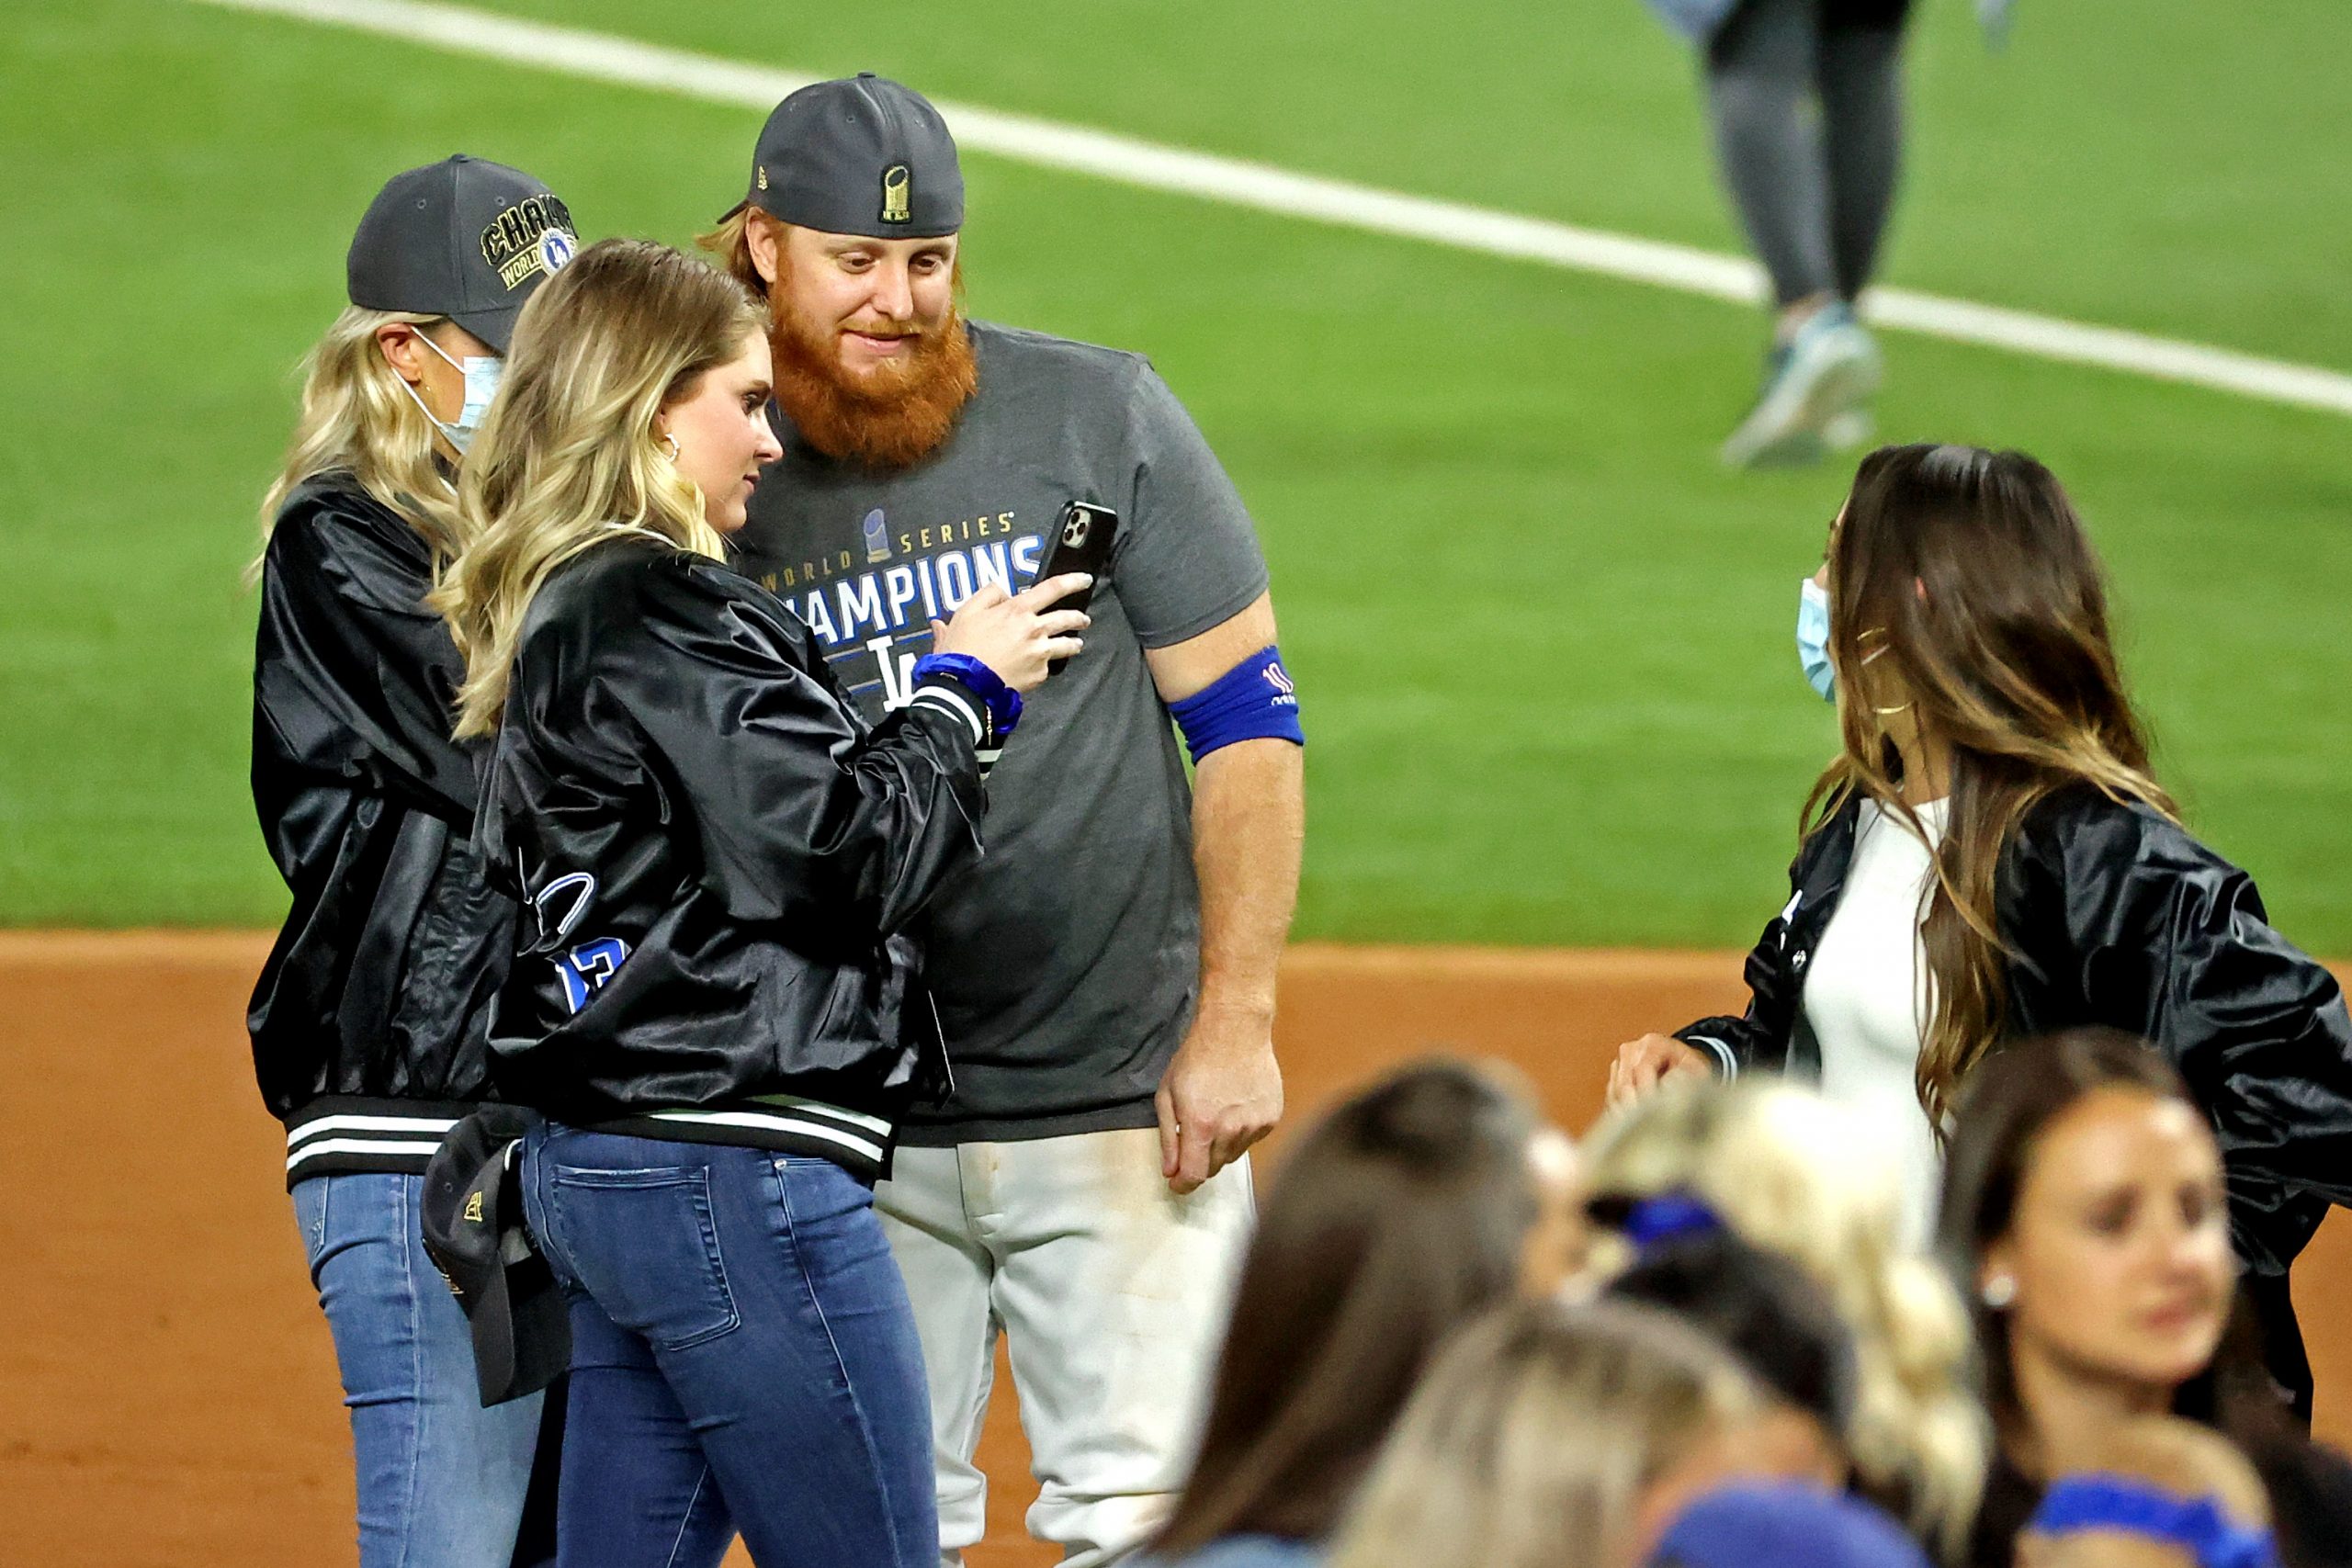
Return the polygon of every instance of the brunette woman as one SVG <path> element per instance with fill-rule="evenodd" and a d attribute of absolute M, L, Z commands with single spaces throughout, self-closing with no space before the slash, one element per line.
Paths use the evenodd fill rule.
<path fill-rule="evenodd" d="M 1583 1234 L 1574 1152 L 1565 1135 L 1545 1124 L 1523 1086 L 1495 1069 L 1440 1058 L 1405 1068 L 1344 1101 L 1303 1136 L 1265 1201 L 1244 1267 L 1212 1391 L 1202 1450 L 1173 1515 L 1152 1550 L 1164 1568 L 1282 1568 L 1320 1561 L 1328 1538 L 1441 1339 L 1483 1307 L 1516 1294 L 1543 1297 L 1555 1292 L 1580 1258 Z"/>
<path fill-rule="evenodd" d="M 2292 1568 L 2352 1563 L 2352 1466 L 2300 1435 L 2255 1354 L 2244 1313 L 2233 1323 L 2233 1276 L 2223 1159 L 2206 1116 L 2176 1068 L 2139 1042 L 2108 1030 L 2083 1030 L 2022 1044 L 1988 1061 L 1973 1082 L 1958 1118 L 1940 1224 L 1946 1253 L 1974 1305 L 1997 1447 L 1971 1552 L 1974 1564 L 2005 1567 L 2047 1483 L 2074 1471 L 2111 1467 L 2104 1456 L 2132 1443 L 2151 1416 L 2189 1416 L 2232 1438 L 2263 1474 L 2283 1559 Z"/>
<path fill-rule="evenodd" d="M 1859 1105 L 1904 1139 L 1915 1233 L 1925 1238 L 1937 1182 L 1939 1134 L 1966 1075 L 2004 1043 L 2060 1028 L 2104 1024 L 2152 1042 L 2175 1064 L 2216 1131 L 2231 1175 L 2231 1238 L 2248 1270 L 2272 1368 L 2307 1412 L 2311 1380 L 2288 1293 L 2287 1271 L 2331 1201 L 2352 1201 L 2352 1023 L 2334 976 L 2272 930 L 2251 878 L 2189 833 L 2151 768 L 2146 728 L 2128 697 L 2110 634 L 2105 575 L 2066 494 L 2048 469 L 2025 455 L 1958 446 L 1883 447 L 1865 460 L 1830 538 L 1826 567 L 1830 660 L 1844 745 L 1806 804 L 1791 897 L 1747 962 L 1751 1000 L 1744 1016 L 1710 1019 L 1624 1045 L 1612 1072 L 1612 1094 L 1638 1093 L 1664 1074 L 1788 1069 L 1816 1077 L 1826 1094 Z"/>

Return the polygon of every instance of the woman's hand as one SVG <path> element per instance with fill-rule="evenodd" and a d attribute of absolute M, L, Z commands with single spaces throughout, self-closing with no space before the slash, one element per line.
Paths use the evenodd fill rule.
<path fill-rule="evenodd" d="M 965 655 L 978 659 L 1015 692 L 1026 693 L 1044 683 L 1049 661 L 1073 657 L 1083 646 L 1074 634 L 1091 624 L 1084 611 L 1050 608 L 1092 583 L 1086 573 L 1069 573 L 1039 582 L 1017 595 L 1008 595 L 1001 584 L 989 583 L 964 602 L 948 623 L 932 622 L 934 652 Z"/>
<path fill-rule="evenodd" d="M 1707 1077 L 1713 1074 L 1708 1054 L 1672 1036 L 1651 1033 L 1622 1045 L 1611 1068 L 1607 1092 L 1607 1105 L 1612 1109 L 1627 1105 L 1669 1078 L 1683 1077 Z"/>

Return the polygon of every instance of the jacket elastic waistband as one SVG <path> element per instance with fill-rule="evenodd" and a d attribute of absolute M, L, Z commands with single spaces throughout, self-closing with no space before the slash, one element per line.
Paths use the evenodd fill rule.
<path fill-rule="evenodd" d="M 787 1094 L 753 1096 L 722 1107 L 653 1109 L 581 1124 L 585 1130 L 675 1141 L 738 1145 L 830 1159 L 868 1181 L 887 1177 L 895 1139 L 895 1125 L 885 1118 Z"/>
<path fill-rule="evenodd" d="M 287 1116 L 287 1186 L 317 1175 L 365 1173 L 423 1174 L 435 1151 L 456 1122 L 477 1108 L 472 1103 L 355 1097 L 330 1097 L 314 1100 Z"/>

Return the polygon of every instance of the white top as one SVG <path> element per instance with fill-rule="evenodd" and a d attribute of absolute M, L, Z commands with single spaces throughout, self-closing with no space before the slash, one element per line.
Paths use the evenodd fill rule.
<path fill-rule="evenodd" d="M 1923 1247 L 1931 1236 L 1941 1175 L 1939 1152 L 1916 1090 L 1916 1069 L 1933 996 L 1920 933 L 1932 884 L 1931 852 L 1898 819 L 1867 799 L 1860 806 L 1853 856 L 1838 903 L 1812 955 L 1803 991 L 1804 1014 L 1820 1046 L 1823 1093 L 1835 1101 L 1854 1107 L 1887 1134 L 1889 1152 L 1899 1165 L 1904 1187 L 1905 1244 Z M 1931 837 L 1939 840 L 1946 828 L 1949 802 L 1939 799 L 1916 808 Z"/>

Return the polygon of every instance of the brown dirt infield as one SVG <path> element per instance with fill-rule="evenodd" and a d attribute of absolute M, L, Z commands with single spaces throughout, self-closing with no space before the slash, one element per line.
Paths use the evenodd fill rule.
<path fill-rule="evenodd" d="M 0 1247 L 13 1288 L 0 1293 L 0 1533 L 6 1561 L 60 1568 L 209 1568 L 354 1562 L 348 1439 L 326 1330 L 311 1294 L 281 1180 L 283 1138 L 256 1105 L 241 1026 L 242 1005 L 268 942 L 254 933 L 0 933 Z M 1605 1055 L 1621 1040 L 1738 1000 L 1737 959 L 1721 953 L 1535 953 L 1301 946 L 1285 962 L 1279 1034 L 1295 1127 L 1336 1092 L 1434 1044 L 1511 1059 L 1535 1078 L 1564 1124 L 1581 1129 L 1598 1110 Z M 2342 1443 L 2352 1435 L 2352 1224 L 2335 1215 L 2296 1271 L 2296 1289 L 2319 1378 L 2321 1428 Z M 975 1568 L 1045 1565 L 1053 1554 L 1022 1537 L 1021 1515 L 1034 1495 L 1006 1376 L 981 1450 L 991 1477 L 990 1544 L 971 1554 Z"/>

